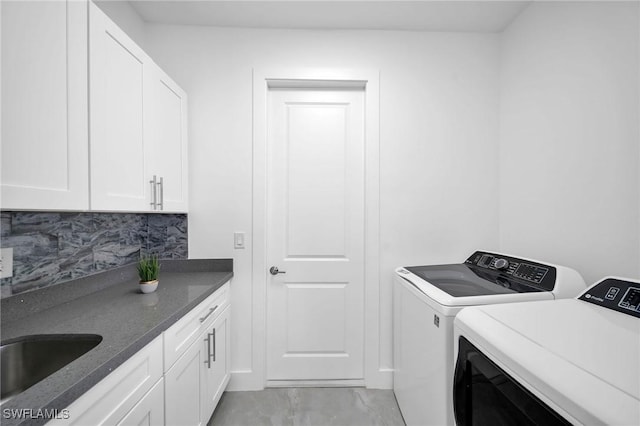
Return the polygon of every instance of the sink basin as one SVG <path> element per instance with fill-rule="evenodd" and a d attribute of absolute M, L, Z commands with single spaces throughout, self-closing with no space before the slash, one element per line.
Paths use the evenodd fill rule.
<path fill-rule="evenodd" d="M 73 334 L 69 335 L 35 335 L 25 336 L 9 340 L 0 344 L 0 357 L 1 369 L 0 373 L 1 389 L 1 401 L 3 402 L 15 395 L 27 389 L 81 356 L 98 345 L 102 340 L 102 336 L 90 334 Z"/>

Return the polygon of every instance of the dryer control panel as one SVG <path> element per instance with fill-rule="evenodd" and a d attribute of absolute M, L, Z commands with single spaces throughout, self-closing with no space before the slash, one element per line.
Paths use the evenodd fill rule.
<path fill-rule="evenodd" d="M 620 312 L 640 318 L 640 282 L 628 281 L 615 278 L 606 278 L 591 287 L 583 294 L 578 299 Z"/>
<path fill-rule="evenodd" d="M 528 260 L 516 258 L 500 254 L 477 251 L 466 260 L 465 264 L 475 266 L 484 269 L 505 274 L 506 276 L 516 278 L 529 285 L 548 291 L 552 291 L 555 287 L 556 275 L 556 268 L 552 266 L 542 264 Z"/>

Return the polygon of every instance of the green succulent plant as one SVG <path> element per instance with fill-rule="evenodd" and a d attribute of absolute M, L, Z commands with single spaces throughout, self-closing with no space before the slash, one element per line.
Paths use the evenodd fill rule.
<path fill-rule="evenodd" d="M 139 276 L 141 282 L 145 282 L 157 280 L 159 275 L 160 265 L 157 256 L 150 256 L 148 257 L 141 257 L 137 265 L 137 269 Z"/>

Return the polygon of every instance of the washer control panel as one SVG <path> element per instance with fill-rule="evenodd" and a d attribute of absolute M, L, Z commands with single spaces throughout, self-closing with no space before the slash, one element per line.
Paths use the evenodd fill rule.
<path fill-rule="evenodd" d="M 527 284 L 549 291 L 553 290 L 555 286 L 556 270 L 554 267 L 527 260 L 512 257 L 500 254 L 477 251 L 466 260 L 465 264 L 474 266 L 488 270 L 502 273 L 510 277 L 516 278 Z"/>
<path fill-rule="evenodd" d="M 525 263 L 521 263 L 513 273 L 514 276 L 520 278 L 540 284 L 550 269 L 546 267 L 541 267 Z"/>
<path fill-rule="evenodd" d="M 581 300 L 601 306 L 640 318 L 640 282 L 629 281 L 613 278 L 606 278 L 601 281 L 590 288 L 578 298 Z"/>

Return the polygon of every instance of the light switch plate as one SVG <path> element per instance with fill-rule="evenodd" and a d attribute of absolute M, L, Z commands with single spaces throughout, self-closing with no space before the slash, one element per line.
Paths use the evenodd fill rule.
<path fill-rule="evenodd" d="M 243 232 L 234 232 L 234 249 L 244 249 L 245 247 L 245 233 Z"/>
<path fill-rule="evenodd" d="M 7 278 L 13 276 L 13 248 L 2 248 L 0 251 L 0 278 Z"/>

